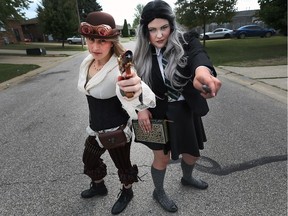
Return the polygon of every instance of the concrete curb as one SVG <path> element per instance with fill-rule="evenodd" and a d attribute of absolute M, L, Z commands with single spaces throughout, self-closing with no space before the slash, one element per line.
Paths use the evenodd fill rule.
<path fill-rule="evenodd" d="M 38 68 L 29 72 L 13 78 L 4 82 L 0 83 L 0 91 L 1 91 L 10 87 L 14 86 L 19 83 L 24 81 L 34 76 L 51 68 L 52 68 L 62 62 L 69 60 L 69 59 L 74 57 L 74 56 L 82 54 L 82 52 L 80 52 L 69 56 L 59 57 L 50 57 L 56 60 L 51 63 L 51 61 L 44 63 L 40 65 L 40 68 Z M 35 64 L 37 64 L 36 62 Z"/>
<path fill-rule="evenodd" d="M 234 72 L 221 67 L 216 67 L 217 72 L 220 77 L 222 76 L 232 81 L 240 84 L 241 85 L 254 90 L 258 92 L 266 95 L 270 97 L 286 104 L 287 104 L 287 90 L 282 89 L 277 86 L 270 85 L 260 80 L 254 79 Z"/>

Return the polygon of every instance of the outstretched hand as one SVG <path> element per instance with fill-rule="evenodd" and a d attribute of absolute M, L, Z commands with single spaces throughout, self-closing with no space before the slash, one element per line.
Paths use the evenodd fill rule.
<path fill-rule="evenodd" d="M 132 69 L 131 71 L 131 78 L 127 79 L 124 77 L 126 77 L 126 73 L 125 71 L 122 75 L 118 77 L 118 81 L 117 83 L 120 89 L 125 93 L 133 93 L 133 98 L 136 97 L 138 97 L 141 93 L 141 79 Z"/>
<path fill-rule="evenodd" d="M 211 74 L 208 68 L 204 66 L 201 66 L 196 69 L 195 76 L 193 81 L 193 85 L 196 89 L 200 91 L 202 96 L 207 99 L 215 97 L 220 89 L 222 84 L 221 85 L 221 81 L 212 75 Z"/>

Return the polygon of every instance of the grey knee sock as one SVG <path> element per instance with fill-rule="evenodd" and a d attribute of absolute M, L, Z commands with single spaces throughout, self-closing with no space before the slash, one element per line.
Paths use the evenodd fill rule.
<path fill-rule="evenodd" d="M 155 169 L 152 165 L 151 167 L 151 172 L 152 178 L 155 188 L 155 190 L 161 192 L 159 191 L 164 191 L 164 179 L 166 171 L 166 169 L 162 170 Z"/>
<path fill-rule="evenodd" d="M 201 186 L 204 182 L 202 180 L 196 179 L 192 177 L 192 173 L 195 166 L 195 164 L 191 165 L 187 164 L 182 158 L 181 162 L 181 166 L 183 174 L 183 179 L 190 183 L 192 185 L 197 185 L 195 186 L 199 185 Z"/>
<path fill-rule="evenodd" d="M 187 164 L 182 158 L 181 162 L 181 166 L 184 180 L 185 179 L 186 180 L 190 180 L 192 178 L 192 174 L 195 164 L 191 165 Z"/>
<path fill-rule="evenodd" d="M 166 171 L 166 169 L 162 170 L 155 169 L 152 165 L 151 168 L 151 172 L 152 178 L 155 188 L 154 192 L 153 193 L 153 197 L 161 204 L 163 208 L 169 211 L 175 211 L 177 208 L 174 202 L 171 200 L 169 198 L 166 194 L 164 190 L 164 179 Z"/>

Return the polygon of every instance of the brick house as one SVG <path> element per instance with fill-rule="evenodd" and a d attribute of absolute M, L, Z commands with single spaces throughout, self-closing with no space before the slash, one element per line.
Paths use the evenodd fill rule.
<path fill-rule="evenodd" d="M 38 20 L 37 18 L 33 18 L 33 19 L 26 20 L 21 23 L 23 33 L 25 38 L 30 40 L 34 42 L 41 42 L 45 41 L 44 35 L 43 32 L 38 24 Z"/>
<path fill-rule="evenodd" d="M 4 29 L 4 27 L 0 27 L 0 44 L 3 45 L 7 44 L 8 43 L 17 43 L 24 40 L 24 37 L 22 29 L 21 24 L 18 20 L 14 19 L 10 19 L 8 20 L 7 21 L 7 25 Z"/>
<path fill-rule="evenodd" d="M 32 19 L 20 21 L 15 19 L 11 19 L 7 20 L 7 26 L 5 27 L 0 27 L 0 45 L 3 45 L 11 43 L 15 43 L 24 42 L 26 38 L 27 39 L 31 41 L 36 42 L 44 41 L 43 34 L 39 25 L 38 26 L 38 21 L 36 17 Z"/>

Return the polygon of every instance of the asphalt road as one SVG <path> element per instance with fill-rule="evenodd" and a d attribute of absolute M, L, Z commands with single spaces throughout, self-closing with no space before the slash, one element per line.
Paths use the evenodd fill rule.
<path fill-rule="evenodd" d="M 104 159 L 108 167 L 108 174 L 105 179 L 108 189 L 108 195 L 102 198 L 82 199 L 79 194 L 89 186 L 89 180 L 84 174 L 81 160 L 88 117 L 86 99 L 77 89 L 78 67 L 87 53 L 83 53 L 74 56 L 45 71 L 0 91 L 0 165 L 0 188 L 1 192 L 0 203 L 0 216 L 18 215 L 35 215 L 39 216 L 54 215 L 76 216 L 109 215 L 120 188 L 116 170 L 109 156 L 105 154 Z M 172 215 L 239 216 L 245 215 L 278 216 L 287 215 L 287 104 L 230 79 L 223 72 L 218 75 L 224 84 L 217 98 L 209 100 L 210 110 L 209 114 L 203 118 L 208 140 L 202 153 L 202 157 L 196 168 L 195 175 L 209 183 L 209 189 L 202 191 L 180 185 L 181 171 L 179 161 L 171 161 L 166 174 L 165 185 L 168 194 L 173 197 L 180 210 Z M 139 143 L 134 143 L 131 152 L 132 163 L 137 163 L 142 180 L 134 185 L 134 198 L 122 215 L 133 216 L 153 216 L 170 215 L 162 210 L 152 198 L 153 186 L 150 171 L 152 152 Z"/>

